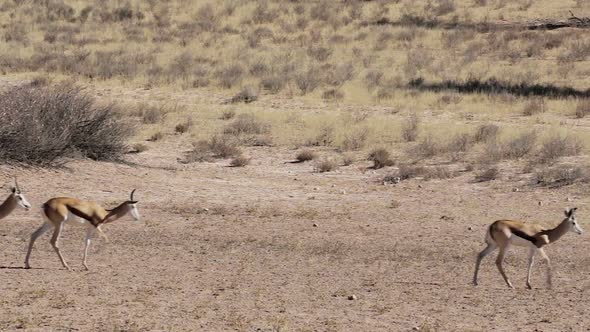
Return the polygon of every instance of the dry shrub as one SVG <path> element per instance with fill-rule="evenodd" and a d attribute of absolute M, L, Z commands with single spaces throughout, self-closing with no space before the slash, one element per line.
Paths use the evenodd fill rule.
<path fill-rule="evenodd" d="M 231 103 L 250 103 L 257 100 L 258 98 L 258 93 L 252 87 L 248 86 L 245 86 L 241 91 L 231 98 L 228 102 Z"/>
<path fill-rule="evenodd" d="M 218 135 L 213 136 L 208 143 L 208 149 L 212 152 L 214 157 L 219 158 L 227 158 L 240 155 L 241 153 L 239 146 L 239 141 L 233 137 L 226 135 Z"/>
<path fill-rule="evenodd" d="M 374 163 L 373 167 L 374 169 L 378 169 L 389 166 L 393 166 L 395 163 L 391 158 L 389 153 L 390 152 L 383 148 L 376 148 L 370 152 L 368 156 L 368 160 L 373 162 Z"/>
<path fill-rule="evenodd" d="M 337 169 L 338 165 L 337 164 L 333 159 L 329 158 L 322 158 L 315 163 L 314 168 L 316 171 L 321 173 L 326 172 L 332 171 L 336 169 Z"/>
<path fill-rule="evenodd" d="M 137 113 L 141 116 L 142 123 L 147 124 L 155 124 L 161 122 L 167 113 L 167 109 L 162 105 L 141 104 L 137 106 Z"/>
<path fill-rule="evenodd" d="M 535 98 L 525 104 L 522 113 L 526 116 L 531 116 L 536 114 L 543 113 L 546 111 L 546 107 L 544 99 L 540 98 Z"/>
<path fill-rule="evenodd" d="M 582 142 L 577 138 L 572 136 L 568 136 L 562 137 L 558 135 L 555 135 L 550 137 L 543 142 L 541 147 L 539 153 L 537 160 L 539 163 L 546 164 L 552 163 L 561 157 L 568 156 L 572 156 L 579 155 L 582 150 L 583 146 Z"/>
<path fill-rule="evenodd" d="M 578 118 L 583 118 L 587 115 L 590 114 L 590 99 L 579 99 L 576 106 L 575 116 Z"/>
<path fill-rule="evenodd" d="M 235 137 L 243 144 L 254 146 L 267 146 L 271 145 L 271 141 L 270 134 L 271 128 L 269 124 L 260 120 L 252 114 L 240 114 L 236 119 L 223 128 L 224 135 L 230 135 Z"/>
<path fill-rule="evenodd" d="M 221 115 L 220 118 L 220 119 L 224 120 L 228 120 L 231 119 L 235 117 L 236 113 L 234 110 L 224 110 Z"/>
<path fill-rule="evenodd" d="M 131 154 L 132 153 L 140 153 L 148 150 L 149 149 L 147 145 L 142 143 L 137 143 L 132 146 Z"/>
<path fill-rule="evenodd" d="M 355 77 L 355 72 L 354 67 L 352 63 L 345 63 L 347 64 L 342 64 L 334 66 L 330 66 L 326 68 L 325 83 L 329 85 L 337 87 L 341 87 L 344 83 L 350 80 Z"/>
<path fill-rule="evenodd" d="M 180 123 L 175 126 L 175 132 L 181 134 L 188 132 L 193 125 L 193 122 L 192 117 L 188 116 L 186 120 Z"/>
<path fill-rule="evenodd" d="M 329 90 L 325 90 L 322 94 L 322 98 L 325 100 L 331 101 L 335 101 L 343 99 L 344 95 L 345 94 L 341 91 L 337 89 L 327 89 Z"/>
<path fill-rule="evenodd" d="M 431 158 L 441 153 L 445 152 L 445 148 L 435 139 L 430 134 L 421 140 L 417 145 L 410 150 L 411 154 L 418 157 L 423 158 Z"/>
<path fill-rule="evenodd" d="M 368 90 L 371 91 L 375 88 L 380 86 L 381 83 L 383 78 L 383 72 L 378 70 L 371 70 L 369 71 L 368 71 L 364 78 L 364 81 L 366 85 Z"/>
<path fill-rule="evenodd" d="M 497 167 L 492 167 L 485 170 L 478 172 L 475 177 L 475 182 L 485 182 L 497 179 L 499 175 L 499 171 Z"/>
<path fill-rule="evenodd" d="M 455 172 L 448 167 L 441 166 L 438 166 L 434 167 L 424 168 L 424 172 L 423 174 L 424 178 L 428 180 L 431 179 L 448 179 L 456 177 L 456 172 Z"/>
<path fill-rule="evenodd" d="M 219 22 L 219 18 L 214 9 L 212 4 L 205 4 L 199 8 L 196 14 L 196 21 L 200 28 L 205 31 L 212 31 L 216 30 Z"/>
<path fill-rule="evenodd" d="M 506 155 L 505 147 L 497 140 L 489 140 L 485 144 L 481 153 L 478 158 L 478 162 L 482 164 L 491 164 L 496 163 L 502 160 Z"/>
<path fill-rule="evenodd" d="M 574 166 L 570 165 L 561 165 L 554 167 L 545 167 L 535 172 L 534 175 L 533 180 L 536 185 L 554 187 L 558 187 L 572 184 L 576 182 L 588 182 L 590 178 L 587 167 Z"/>
<path fill-rule="evenodd" d="M 420 120 L 418 116 L 416 114 L 412 114 L 403 124 L 402 127 L 402 139 L 406 142 L 412 142 L 416 140 L 419 134 L 419 128 Z"/>
<path fill-rule="evenodd" d="M 333 50 L 329 48 L 322 46 L 312 46 L 308 48 L 307 53 L 310 57 L 320 62 L 325 62 L 332 54 Z"/>
<path fill-rule="evenodd" d="M 311 150 L 307 149 L 300 151 L 296 156 L 296 160 L 299 162 L 303 162 L 312 160 L 316 158 L 317 157 L 316 153 Z"/>
<path fill-rule="evenodd" d="M 223 133 L 229 135 L 237 136 L 244 135 L 255 135 L 266 134 L 270 132 L 270 125 L 262 121 L 255 116 L 251 114 L 240 114 L 234 121 L 229 124 L 223 129 Z"/>
<path fill-rule="evenodd" d="M 474 141 L 477 143 L 492 141 L 496 140 L 499 133 L 500 129 L 497 125 L 493 124 L 483 124 L 478 127 L 474 135 Z"/>
<path fill-rule="evenodd" d="M 284 75 L 279 74 L 275 73 L 271 73 L 266 75 L 261 79 L 260 83 L 262 88 L 266 90 L 272 94 L 276 94 L 280 92 L 286 85 L 289 79 Z"/>
<path fill-rule="evenodd" d="M 537 140 L 537 133 L 534 131 L 530 131 L 532 132 L 523 133 L 513 139 L 508 141 L 505 147 L 505 153 L 506 157 L 513 159 L 521 158 L 527 155 L 532 152 L 535 147 L 535 144 Z"/>
<path fill-rule="evenodd" d="M 319 86 L 321 82 L 321 78 L 319 74 L 319 68 L 312 67 L 305 71 L 295 74 L 295 83 L 300 90 L 302 95 L 312 92 Z"/>
<path fill-rule="evenodd" d="M 234 64 L 223 68 L 217 73 L 221 87 L 226 88 L 231 88 L 236 85 L 242 82 L 244 73 L 244 70 L 242 66 L 238 64 Z"/>
<path fill-rule="evenodd" d="M 363 128 L 358 130 L 352 131 L 346 134 L 342 144 L 343 150 L 359 150 L 363 148 L 367 139 L 369 131 L 365 128 Z"/>
<path fill-rule="evenodd" d="M 314 138 L 307 141 L 306 145 L 311 146 L 330 146 L 333 144 L 334 138 L 334 129 L 332 126 L 328 125 L 323 125 L 320 129 L 318 135 Z"/>
<path fill-rule="evenodd" d="M 345 154 L 343 157 L 343 165 L 346 166 L 352 165 L 355 161 L 355 157 L 349 154 Z"/>
<path fill-rule="evenodd" d="M 251 159 L 247 157 L 242 155 L 239 155 L 235 157 L 230 161 L 230 166 L 235 167 L 243 167 L 249 164 L 251 160 Z"/>
<path fill-rule="evenodd" d="M 128 150 L 125 142 L 133 132 L 132 127 L 118 116 L 112 105 L 103 106 L 97 105 L 91 96 L 83 92 L 81 88 L 70 84 L 62 84 L 57 86 L 39 87 L 27 85 L 12 88 L 0 94 L 0 113 L 2 120 L 0 124 L 0 160 L 38 165 L 53 165 L 62 157 L 80 156 L 98 160 L 115 160 Z"/>
<path fill-rule="evenodd" d="M 421 166 L 406 164 L 401 164 L 400 166 L 399 164 L 398 174 L 398 178 L 401 180 L 405 180 L 417 177 L 423 175 L 425 171 L 425 168 Z"/>
<path fill-rule="evenodd" d="M 466 152 L 473 146 L 473 140 L 472 136 L 466 133 L 462 133 L 464 134 L 459 134 L 455 135 L 449 144 L 448 143 L 447 149 L 448 151 L 453 153 Z"/>
<path fill-rule="evenodd" d="M 158 131 L 158 132 L 155 133 L 148 138 L 147 141 L 157 141 L 163 138 L 163 133 Z"/>

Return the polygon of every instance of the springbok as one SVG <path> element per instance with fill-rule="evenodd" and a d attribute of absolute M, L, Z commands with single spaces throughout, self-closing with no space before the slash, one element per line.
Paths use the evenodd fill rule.
<path fill-rule="evenodd" d="M 106 239 L 106 235 L 101 231 L 101 226 L 114 221 L 128 214 L 129 213 L 136 221 L 140 219 L 139 213 L 137 207 L 137 202 L 133 198 L 135 188 L 130 195 L 130 199 L 122 203 L 113 209 L 107 210 L 95 202 L 85 201 L 73 198 L 63 197 L 52 198 L 42 205 L 42 215 L 44 220 L 44 224 L 34 232 L 32 233 L 25 261 L 25 268 L 30 268 L 29 260 L 34 243 L 36 239 L 52 227 L 54 231 L 50 241 L 62 264 L 67 270 L 71 270 L 60 252 L 58 241 L 65 222 L 86 225 L 87 229 L 83 259 L 83 265 L 88 271 L 87 260 L 87 254 L 91 239 L 96 230 Z"/>
<path fill-rule="evenodd" d="M 519 246 L 529 247 L 528 268 L 526 285 L 528 289 L 532 289 L 530 281 L 532 268 L 534 261 L 534 256 L 538 252 L 547 264 L 547 281 L 549 286 L 551 286 L 551 269 L 550 260 L 544 251 L 542 247 L 556 241 L 569 231 L 582 235 L 582 230 L 576 220 L 575 213 L 578 208 L 565 209 L 565 217 L 559 225 L 552 229 L 548 229 L 538 224 L 512 220 L 500 220 L 496 221 L 490 225 L 485 236 L 485 240 L 487 247 L 479 253 L 477 258 L 473 280 L 474 285 L 478 285 L 478 273 L 482 259 L 499 247 L 500 251 L 496 260 L 496 264 L 499 271 L 509 288 L 514 288 L 512 284 L 506 275 L 502 265 L 505 256 L 511 244 Z"/>
<path fill-rule="evenodd" d="M 0 219 L 2 219 L 9 215 L 18 205 L 28 211 L 31 206 L 30 204 L 22 193 L 18 185 L 17 180 L 15 176 L 15 186 L 11 188 L 11 193 L 6 199 L 0 206 Z"/>

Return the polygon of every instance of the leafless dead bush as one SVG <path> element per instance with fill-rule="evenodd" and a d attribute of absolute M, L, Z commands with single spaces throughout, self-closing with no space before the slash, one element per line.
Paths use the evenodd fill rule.
<path fill-rule="evenodd" d="M 590 176 L 587 167 L 574 166 L 570 165 L 562 165 L 554 167 L 544 167 L 534 172 L 533 182 L 537 185 L 551 187 L 558 187 L 570 185 L 576 182 L 590 182 Z"/>
<path fill-rule="evenodd" d="M 196 20 L 195 20 L 202 30 L 207 31 L 214 31 L 217 29 L 219 22 L 219 18 L 215 11 L 212 4 L 205 4 L 199 8 L 196 14 Z"/>
<path fill-rule="evenodd" d="M 365 76 L 364 81 L 366 85 L 368 90 L 371 91 L 375 88 L 379 86 L 380 86 L 381 82 L 383 78 L 383 72 L 382 72 L 378 70 L 369 70 Z"/>
<path fill-rule="evenodd" d="M 366 128 L 362 128 L 355 130 L 351 131 L 346 134 L 342 143 L 342 148 L 345 150 L 359 150 L 363 148 L 367 139 L 369 132 Z"/>
<path fill-rule="evenodd" d="M 83 92 L 81 88 L 68 84 L 46 87 L 35 87 L 28 85 L 12 88 L 0 94 L 0 115 L 3 120 L 0 124 L 0 159 L 4 161 L 38 165 L 53 165 L 62 157 L 80 156 L 98 160 L 116 160 L 127 150 L 126 141 L 133 131 L 131 125 L 119 118 L 112 105 L 102 106 L 97 105 L 92 97 Z"/>
<path fill-rule="evenodd" d="M 155 124 L 161 122 L 168 112 L 168 109 L 163 105 L 158 105 L 148 104 L 142 103 L 137 106 L 135 113 L 141 117 L 142 123 L 147 124 Z"/>
<path fill-rule="evenodd" d="M 456 177 L 456 172 L 455 172 L 451 169 L 449 167 L 441 166 L 434 166 L 436 167 L 432 167 L 424 168 L 424 170 L 423 177 L 428 180 L 433 179 L 448 179 Z"/>
<path fill-rule="evenodd" d="M 208 143 L 208 149 L 212 152 L 214 157 L 219 158 L 227 158 L 236 156 L 241 154 L 239 147 L 239 141 L 234 137 L 226 135 L 221 135 L 217 134 L 212 137 Z"/>
<path fill-rule="evenodd" d="M 526 133 L 523 133 L 513 139 L 508 141 L 505 147 L 505 154 L 508 158 L 515 159 L 524 157 L 529 154 L 534 150 L 537 139 L 537 134 L 534 130 Z"/>
<path fill-rule="evenodd" d="M 233 119 L 236 114 L 236 112 L 235 111 L 230 109 L 231 110 L 227 110 L 223 111 L 220 117 L 220 119 L 225 120 Z"/>
<path fill-rule="evenodd" d="M 273 94 L 276 94 L 282 90 L 286 85 L 288 81 L 288 78 L 278 73 L 271 73 L 262 78 L 261 83 L 262 88 Z"/>
<path fill-rule="evenodd" d="M 435 156 L 445 152 L 445 148 L 435 139 L 430 134 L 421 140 L 417 145 L 410 150 L 410 153 L 414 156 L 421 158 L 431 158 Z"/>
<path fill-rule="evenodd" d="M 334 66 L 330 66 L 324 71 L 326 72 L 325 77 L 325 83 L 329 85 L 337 87 L 341 87 L 345 83 L 350 80 L 354 78 L 355 74 L 354 64 L 350 63 L 347 63 Z"/>
<path fill-rule="evenodd" d="M 245 86 L 241 91 L 231 98 L 228 102 L 231 103 L 250 103 L 256 101 L 258 98 L 258 93 L 252 87 L 248 86 Z"/>
<path fill-rule="evenodd" d="M 481 153 L 478 158 L 478 163 L 486 165 L 493 164 L 498 162 L 505 158 L 506 154 L 506 150 L 504 146 L 497 140 L 488 140 L 485 144 Z"/>
<path fill-rule="evenodd" d="M 542 144 L 536 161 L 542 164 L 547 164 L 554 163 L 558 159 L 565 156 L 572 156 L 579 155 L 582 150 L 583 146 L 582 142 L 574 136 L 565 136 L 555 135 L 546 139 Z"/>
<path fill-rule="evenodd" d="M 389 153 L 390 152 L 383 148 L 376 148 L 370 152 L 368 156 L 368 160 L 374 162 L 373 167 L 374 169 L 378 169 L 389 166 L 393 166 L 395 163 L 391 158 Z"/>
<path fill-rule="evenodd" d="M 219 77 L 219 82 L 222 87 L 227 89 L 231 88 L 236 85 L 237 85 L 243 80 L 244 70 L 242 66 L 238 64 L 233 64 L 221 69 L 217 74 L 218 79 Z"/>
<path fill-rule="evenodd" d="M 337 164 L 333 159 L 329 158 L 322 158 L 315 163 L 314 167 L 315 171 L 322 173 L 325 172 L 329 172 L 334 170 L 337 169 L 338 165 Z"/>
<path fill-rule="evenodd" d="M 296 160 L 299 162 L 303 162 L 312 160 L 316 158 L 317 157 L 316 153 L 311 150 L 307 149 L 300 151 L 296 156 Z"/>
<path fill-rule="evenodd" d="M 579 99 L 577 103 L 575 114 L 577 118 L 583 118 L 587 115 L 590 114 L 590 99 Z"/>
<path fill-rule="evenodd" d="M 540 98 L 534 98 L 525 104 L 523 110 L 523 115 L 527 116 L 531 116 L 536 114 L 543 113 L 546 111 L 546 107 L 544 99 Z"/>
<path fill-rule="evenodd" d="M 178 123 L 175 127 L 175 132 L 181 134 L 188 132 L 193 125 L 193 121 L 192 117 L 188 116 L 185 121 Z"/>
<path fill-rule="evenodd" d="M 252 15 L 252 21 L 257 24 L 272 23 L 275 18 L 279 13 L 275 10 L 269 9 L 268 2 L 259 2 L 255 8 Z"/>
<path fill-rule="evenodd" d="M 424 167 L 415 165 L 405 164 L 399 164 L 398 176 L 400 180 L 405 180 L 417 177 L 423 175 L 425 171 Z"/>
<path fill-rule="evenodd" d="M 235 157 L 230 161 L 230 166 L 235 167 L 242 167 L 246 166 L 250 163 L 251 159 L 243 155 L 239 155 Z"/>
<path fill-rule="evenodd" d="M 320 128 L 318 135 L 314 137 L 315 138 L 309 140 L 306 144 L 306 145 L 311 146 L 330 146 L 333 144 L 334 140 L 334 128 L 329 125 L 325 125 Z"/>
<path fill-rule="evenodd" d="M 497 167 L 492 167 L 487 169 L 486 169 L 477 173 L 475 177 L 475 182 L 484 182 L 491 181 L 497 179 L 499 175 L 499 171 Z"/>
<path fill-rule="evenodd" d="M 472 136 L 466 133 L 462 133 L 464 134 L 457 134 L 451 141 L 448 145 L 447 148 L 448 151 L 453 153 L 466 152 L 473 146 L 473 140 Z"/>
<path fill-rule="evenodd" d="M 338 89 L 327 89 L 329 90 L 325 90 L 322 94 L 322 98 L 325 100 L 330 101 L 336 101 L 340 100 L 344 98 L 344 93 Z"/>
<path fill-rule="evenodd" d="M 493 124 L 483 124 L 478 127 L 474 135 L 474 141 L 477 143 L 485 142 L 490 141 L 494 141 L 496 140 L 499 133 L 500 129 L 497 125 Z"/>
<path fill-rule="evenodd" d="M 402 126 L 402 139 L 407 142 L 412 142 L 416 140 L 419 134 L 419 127 L 420 121 L 419 117 L 415 114 L 412 114 L 409 118 L 405 120 Z"/>
<path fill-rule="evenodd" d="M 164 136 L 162 132 L 158 131 L 150 136 L 147 140 L 148 141 L 152 141 L 154 142 L 159 140 L 163 138 L 163 136 Z"/>
<path fill-rule="evenodd" d="M 260 120 L 255 116 L 251 114 L 240 114 L 233 122 L 229 124 L 223 129 L 223 133 L 229 135 L 238 136 L 243 135 L 247 135 L 266 134 L 270 132 L 270 125 Z"/>
<path fill-rule="evenodd" d="M 295 83 L 300 90 L 302 95 L 312 92 L 320 85 L 321 81 L 321 77 L 319 74 L 319 69 L 315 67 L 312 67 L 308 69 L 295 75 Z"/>
<path fill-rule="evenodd" d="M 308 48 L 307 53 L 310 57 L 320 62 L 325 62 L 332 54 L 333 50 L 329 48 L 322 46 L 312 46 Z"/>

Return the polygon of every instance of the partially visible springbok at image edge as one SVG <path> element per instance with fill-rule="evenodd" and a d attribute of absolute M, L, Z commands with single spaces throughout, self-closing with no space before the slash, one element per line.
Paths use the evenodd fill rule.
<path fill-rule="evenodd" d="M 482 259 L 499 247 L 500 251 L 496 260 L 496 265 L 505 282 L 510 288 L 514 288 L 512 284 L 506 275 L 503 266 L 503 261 L 508 250 L 512 244 L 529 248 L 527 280 L 526 283 L 528 289 L 533 289 L 530 282 L 535 253 L 539 253 L 547 264 L 547 281 L 549 286 L 551 286 L 551 269 L 550 260 L 544 251 L 542 247 L 546 245 L 554 242 L 570 231 L 579 234 L 583 232 L 578 223 L 574 214 L 577 208 L 565 209 L 565 217 L 559 225 L 552 229 L 548 229 L 538 224 L 512 220 L 500 220 L 496 221 L 490 225 L 487 231 L 485 239 L 487 246 L 484 250 L 479 253 L 477 258 L 473 280 L 474 285 L 478 285 L 478 273 Z"/>
<path fill-rule="evenodd" d="M 137 207 L 138 202 L 133 199 L 135 188 L 130 195 L 130 199 L 122 203 L 113 209 L 109 210 L 105 209 L 95 202 L 83 201 L 75 198 L 61 197 L 52 198 L 42 205 L 42 215 L 44 220 L 44 224 L 34 232 L 31 236 L 25 261 L 25 268 L 30 269 L 29 261 L 35 240 L 51 228 L 53 228 L 53 233 L 50 242 L 58 256 L 63 266 L 68 270 L 71 270 L 60 251 L 58 242 L 60 235 L 65 223 L 87 225 L 87 231 L 83 259 L 83 265 L 88 271 L 87 260 L 87 254 L 91 239 L 97 230 L 106 240 L 106 235 L 101 231 L 101 226 L 112 222 L 129 214 L 136 220 L 140 219 L 139 213 Z"/>
<path fill-rule="evenodd" d="M 11 193 L 6 199 L 0 206 L 0 219 L 4 218 L 14 211 L 17 206 L 19 206 L 28 211 L 31 206 L 30 204 L 22 193 L 18 185 L 17 180 L 15 176 L 15 186 L 11 188 Z"/>

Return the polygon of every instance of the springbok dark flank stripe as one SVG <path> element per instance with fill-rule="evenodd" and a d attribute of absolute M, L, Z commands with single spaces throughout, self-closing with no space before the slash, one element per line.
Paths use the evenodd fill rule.
<path fill-rule="evenodd" d="M 511 227 L 510 226 L 510 231 L 517 236 L 531 242 L 536 246 L 538 246 L 537 243 L 537 238 L 533 237 L 518 229 Z"/>

